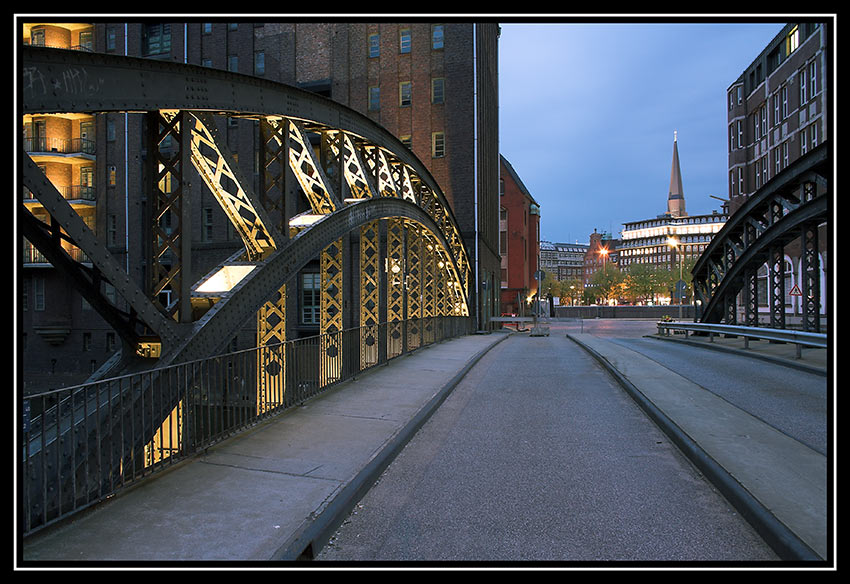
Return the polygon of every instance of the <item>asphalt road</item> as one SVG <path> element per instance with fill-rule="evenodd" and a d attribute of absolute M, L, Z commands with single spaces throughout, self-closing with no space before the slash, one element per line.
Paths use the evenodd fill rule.
<path fill-rule="evenodd" d="M 390 466 L 315 560 L 321 562 L 529 562 L 568 565 L 605 562 L 769 562 L 778 558 L 730 504 L 712 487 L 601 367 L 586 352 L 564 336 L 571 326 L 599 327 L 584 331 L 636 343 L 655 324 L 635 321 L 589 323 L 552 323 L 550 337 L 516 335 L 495 347 L 476 365 Z"/>

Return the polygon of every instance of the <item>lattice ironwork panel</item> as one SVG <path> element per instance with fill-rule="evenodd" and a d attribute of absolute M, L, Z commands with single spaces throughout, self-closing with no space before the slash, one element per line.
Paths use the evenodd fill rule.
<path fill-rule="evenodd" d="M 422 304 L 423 326 L 423 343 L 430 343 L 434 342 L 434 317 L 436 313 L 436 296 L 435 292 L 436 280 L 435 276 L 436 260 L 436 251 L 434 242 L 426 229 L 422 229 Z"/>
<path fill-rule="evenodd" d="M 387 311 L 387 345 L 388 357 L 403 353 L 403 322 L 405 318 L 405 289 L 404 219 L 398 218 L 389 218 L 387 222 L 387 267 L 386 303 Z"/>
<path fill-rule="evenodd" d="M 785 258 L 783 246 L 775 245 L 770 250 L 770 259 L 768 264 L 769 292 L 770 315 L 772 328 L 785 328 Z"/>
<path fill-rule="evenodd" d="M 364 168 L 364 164 L 350 136 L 343 134 L 343 161 L 344 175 L 350 191 L 352 198 L 358 199 L 363 198 L 371 198 L 376 189 L 372 185 Z"/>
<path fill-rule="evenodd" d="M 289 147 L 290 165 L 306 196 L 314 213 L 319 214 L 326 214 L 334 212 L 339 206 L 339 202 L 333 193 L 327 177 L 316 159 L 308 137 L 299 123 L 290 120 Z"/>
<path fill-rule="evenodd" d="M 320 297 L 321 306 L 320 311 L 320 379 L 323 386 L 338 380 L 341 376 L 342 360 L 343 300 L 343 238 L 324 248 L 321 254 L 320 263 L 321 292 Z"/>
<path fill-rule="evenodd" d="M 260 122 L 262 191 L 261 196 L 261 203 L 282 235 L 288 234 L 288 229 L 285 223 L 286 211 L 285 206 L 286 178 L 286 169 L 288 165 L 288 154 L 286 150 L 287 121 L 283 120 L 278 123 L 270 123 L 267 118 L 262 118 Z"/>
<path fill-rule="evenodd" d="M 421 336 L 422 301 L 421 297 L 422 241 L 419 224 L 412 221 L 406 221 L 406 263 L 407 267 L 406 284 L 408 329 L 407 334 L 408 348 L 412 350 L 420 346 Z"/>
<path fill-rule="evenodd" d="M 361 336 L 360 355 L 360 367 L 364 369 L 378 362 L 378 328 L 380 321 L 380 280 L 379 221 L 373 221 L 360 227 L 359 249 L 360 269 L 360 282 L 359 286 L 360 300 L 360 331 Z"/>
<path fill-rule="evenodd" d="M 185 273 L 183 269 L 183 205 L 189 202 L 184 200 L 183 175 L 186 170 L 183 165 L 184 131 L 181 121 L 183 117 L 174 112 L 154 112 L 148 115 L 149 147 L 152 156 L 151 213 L 151 251 L 149 279 L 151 301 L 164 313 L 176 319 L 179 308 L 181 292 L 184 288 L 182 280 Z"/>
<path fill-rule="evenodd" d="M 801 298 L 804 330 L 810 332 L 820 332 L 820 265 L 818 249 L 818 226 L 815 222 L 802 226 L 801 233 L 801 246 L 802 250 L 801 267 Z"/>
<path fill-rule="evenodd" d="M 285 382 L 285 372 L 284 343 L 286 339 L 286 306 L 287 296 L 285 283 L 279 289 L 273 298 L 265 303 L 257 313 L 257 346 L 262 348 L 258 351 L 258 364 L 257 413 L 263 413 L 283 404 L 286 389 Z"/>
<path fill-rule="evenodd" d="M 242 239 L 248 253 L 248 257 L 253 260 L 260 259 L 276 249 L 272 228 L 264 222 L 260 205 L 253 203 L 244 179 L 238 169 L 232 155 L 219 139 L 213 118 L 208 114 L 192 115 L 194 122 L 191 133 L 191 144 L 192 162 Z"/>

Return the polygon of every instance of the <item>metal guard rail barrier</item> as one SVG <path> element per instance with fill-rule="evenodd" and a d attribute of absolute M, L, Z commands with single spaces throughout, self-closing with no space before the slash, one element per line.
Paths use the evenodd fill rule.
<path fill-rule="evenodd" d="M 822 333 L 816 333 L 783 329 L 777 329 L 731 325 L 703 323 L 657 322 L 658 334 L 668 336 L 670 332 L 677 330 L 684 331 L 686 338 L 689 332 L 695 332 L 709 335 L 709 340 L 713 342 L 713 335 L 739 336 L 744 338 L 744 347 L 749 349 L 749 339 L 755 339 L 796 344 L 797 350 L 796 354 L 797 358 L 801 358 L 801 350 L 803 346 L 819 348 L 827 348 L 827 335 Z"/>
<path fill-rule="evenodd" d="M 81 385 L 26 396 L 24 403 L 20 502 L 22 532 L 27 536 L 109 497 L 122 488 L 169 467 L 186 458 L 369 369 L 424 346 L 472 333 L 472 324 L 468 317 L 437 316 L 371 325 L 249 349 Z"/>

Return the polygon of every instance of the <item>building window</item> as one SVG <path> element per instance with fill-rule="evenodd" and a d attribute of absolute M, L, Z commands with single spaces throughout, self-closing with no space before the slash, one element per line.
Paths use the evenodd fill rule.
<path fill-rule="evenodd" d="M 409 81 L 399 82 L 399 106 L 404 107 L 411 105 L 411 82 Z"/>
<path fill-rule="evenodd" d="M 788 34 L 786 38 L 786 55 L 789 55 L 798 48 L 799 44 L 799 29 L 796 25 Z"/>
<path fill-rule="evenodd" d="M 400 53 L 410 53 L 412 41 L 411 40 L 411 33 L 410 29 L 402 29 L 400 32 Z"/>
<path fill-rule="evenodd" d="M 254 53 L 254 71 L 255 75 L 264 75 L 265 71 L 264 53 L 263 51 L 259 51 Z"/>
<path fill-rule="evenodd" d="M 369 57 L 374 58 L 379 57 L 380 53 L 380 36 L 377 32 L 369 35 L 368 39 L 369 47 Z"/>
<path fill-rule="evenodd" d="M 158 23 L 154 24 L 148 24 L 144 26 L 142 38 L 142 49 L 145 56 L 164 54 L 169 54 L 171 50 L 171 35 L 170 24 L 166 23 Z"/>
<path fill-rule="evenodd" d="M 411 135 L 402 135 L 404 136 L 400 136 L 400 140 L 405 147 L 409 149 L 412 149 L 412 139 Z"/>
<path fill-rule="evenodd" d="M 84 332 L 82 335 L 82 351 L 91 351 L 91 332 Z"/>
<path fill-rule="evenodd" d="M 788 117 L 788 90 L 787 86 L 783 86 L 780 91 L 781 99 L 781 114 L 783 120 Z"/>
<path fill-rule="evenodd" d="M 814 98 L 817 94 L 817 61 L 812 61 L 809 65 L 808 69 L 809 73 L 808 78 L 809 76 L 810 89 L 809 94 L 810 98 Z"/>
<path fill-rule="evenodd" d="M 369 88 L 368 105 L 368 109 L 372 111 L 376 111 L 380 110 L 380 88 L 375 86 Z"/>
<path fill-rule="evenodd" d="M 115 29 L 111 28 L 107 30 L 107 51 L 114 51 L 116 48 L 116 34 Z"/>
<path fill-rule="evenodd" d="M 227 59 L 228 65 L 228 71 L 234 72 L 238 72 L 238 56 L 234 55 L 229 55 Z"/>
<path fill-rule="evenodd" d="M 440 158 L 445 156 L 445 138 L 443 132 L 433 132 L 432 135 L 432 158 Z"/>
<path fill-rule="evenodd" d="M 431 99 L 433 104 L 443 104 L 445 100 L 445 78 L 432 78 Z"/>
<path fill-rule="evenodd" d="M 303 273 L 302 278 L 301 301 L 301 320 L 302 324 L 319 324 L 320 298 L 320 275 L 317 273 Z"/>
<path fill-rule="evenodd" d="M 432 25 L 432 49 L 442 49 L 444 45 L 444 25 L 440 24 Z"/>
<path fill-rule="evenodd" d="M 212 66 L 212 59 L 206 58 L 201 61 L 202 66 L 211 68 Z"/>
<path fill-rule="evenodd" d="M 205 34 L 211 34 L 212 32 L 212 23 L 210 22 L 204 22 L 206 23 L 202 23 L 202 33 Z"/>
<path fill-rule="evenodd" d="M 799 73 L 800 104 L 802 105 L 807 102 L 807 82 L 806 75 L 807 73 L 806 68 L 802 68 Z"/>

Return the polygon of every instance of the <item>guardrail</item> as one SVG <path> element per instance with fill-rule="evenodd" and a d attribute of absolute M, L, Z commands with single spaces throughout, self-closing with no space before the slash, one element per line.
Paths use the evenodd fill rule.
<path fill-rule="evenodd" d="M 657 322 L 658 334 L 668 336 L 671 331 L 683 331 L 686 337 L 692 332 L 710 336 L 708 341 L 712 342 L 715 335 L 744 337 L 744 347 L 749 348 L 749 339 L 766 340 L 776 342 L 792 343 L 796 345 L 796 357 L 801 359 L 801 351 L 803 346 L 819 348 L 827 348 L 827 335 L 822 333 L 815 333 L 784 329 L 778 329 L 717 324 L 685 322 Z"/>
<path fill-rule="evenodd" d="M 28 396 L 24 401 L 21 431 L 21 526 L 26 536 L 109 497 L 117 491 L 252 426 L 274 414 L 298 404 L 374 366 L 381 365 L 421 347 L 473 332 L 468 317 L 429 317 L 373 325 L 279 343 Z"/>

